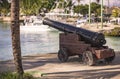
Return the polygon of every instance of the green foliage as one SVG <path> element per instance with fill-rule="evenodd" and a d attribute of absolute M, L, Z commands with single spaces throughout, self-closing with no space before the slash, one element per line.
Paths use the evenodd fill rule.
<path fill-rule="evenodd" d="M 31 75 L 29 73 L 25 73 L 23 76 L 23 78 L 19 78 L 17 73 L 7 72 L 3 72 L 5 73 L 0 73 L 0 79 L 38 79 L 36 78 L 35 78 Z"/>
<path fill-rule="evenodd" d="M 9 4 L 7 0 L 1 0 L 0 5 L 0 14 L 7 15 L 10 11 L 10 2 Z"/>
<path fill-rule="evenodd" d="M 91 13 L 94 13 L 96 15 L 100 15 L 101 11 L 101 5 L 93 2 L 92 4 L 91 2 Z"/>
<path fill-rule="evenodd" d="M 88 14 L 88 5 L 79 5 L 74 7 L 74 12 L 76 13 L 80 13 L 84 15 Z"/>
<path fill-rule="evenodd" d="M 55 0 L 43 0 L 41 5 L 40 10 L 46 9 L 46 12 L 50 11 L 51 9 L 55 8 L 54 4 L 55 6 Z"/>
<path fill-rule="evenodd" d="M 72 0 L 65 0 L 67 1 L 62 0 L 64 5 L 63 6 L 63 7 L 67 13 L 70 13 L 70 11 L 72 8 L 73 5 L 74 7 L 74 2 L 73 4 Z"/>
<path fill-rule="evenodd" d="M 47 11 L 50 11 L 54 4 L 55 4 L 55 0 L 20 0 L 20 12 L 27 15 L 33 14 L 37 14 L 44 9 Z M 7 15 L 10 11 L 10 2 L 9 4 L 7 0 L 1 0 L 0 3 L 0 14 L 2 14 Z"/>
<path fill-rule="evenodd" d="M 63 8 L 65 6 L 63 5 L 65 1 L 64 0 L 60 0 L 56 3 L 59 3 L 58 8 Z"/>
<path fill-rule="evenodd" d="M 120 27 L 115 27 L 115 28 L 109 31 L 104 32 L 105 35 L 108 36 L 120 36 Z"/>
<path fill-rule="evenodd" d="M 114 17 L 118 17 L 120 14 L 120 9 L 118 8 L 114 8 L 112 11 L 112 16 Z"/>
<path fill-rule="evenodd" d="M 78 5 L 74 7 L 74 12 L 76 13 L 80 13 L 84 15 L 88 14 L 88 7 L 90 7 L 86 4 L 87 5 Z M 101 5 L 93 2 L 92 4 L 91 2 L 91 13 L 93 13 L 97 16 L 100 15 L 101 9 Z"/>
<path fill-rule="evenodd" d="M 20 3 L 21 12 L 27 15 L 34 14 L 38 14 L 39 12 L 44 10 L 45 9 L 47 11 L 49 11 L 52 7 L 54 4 L 55 0 L 21 0 Z"/>
<path fill-rule="evenodd" d="M 21 0 L 20 3 L 21 12 L 23 12 L 25 14 L 34 14 L 38 13 L 39 9 L 41 5 L 40 4 L 42 3 L 41 0 Z"/>
<path fill-rule="evenodd" d="M 96 14 L 95 12 L 96 16 L 101 15 L 101 8 L 97 8 L 99 9 L 96 9 Z"/>

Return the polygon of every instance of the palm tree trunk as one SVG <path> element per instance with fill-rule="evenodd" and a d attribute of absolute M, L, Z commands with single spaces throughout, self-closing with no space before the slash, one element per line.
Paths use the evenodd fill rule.
<path fill-rule="evenodd" d="M 20 34 L 19 19 L 19 0 L 12 0 L 11 3 L 11 31 L 12 35 L 11 33 L 12 37 L 12 47 L 13 51 L 14 61 L 17 73 L 20 75 L 18 76 L 22 76 L 24 72 L 22 66 L 21 52 L 20 41 Z"/>

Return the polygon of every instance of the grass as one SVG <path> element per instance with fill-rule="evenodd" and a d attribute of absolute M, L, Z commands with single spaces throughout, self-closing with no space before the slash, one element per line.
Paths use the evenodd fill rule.
<path fill-rule="evenodd" d="M 17 73 L 7 72 L 2 72 L 4 73 L 0 73 L 0 79 L 20 79 L 22 78 L 19 78 Z M 36 78 L 31 75 L 32 74 L 26 73 L 24 74 L 22 79 L 39 79 L 40 78 Z"/>

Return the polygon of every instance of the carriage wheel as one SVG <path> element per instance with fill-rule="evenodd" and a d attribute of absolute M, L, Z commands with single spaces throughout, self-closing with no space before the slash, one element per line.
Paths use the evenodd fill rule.
<path fill-rule="evenodd" d="M 66 62 L 68 60 L 68 56 L 66 48 L 60 48 L 60 50 L 58 52 L 58 59 L 62 62 Z"/>
<path fill-rule="evenodd" d="M 83 57 L 82 54 L 77 55 L 79 56 L 79 59 L 81 62 Z"/>
<path fill-rule="evenodd" d="M 95 64 L 94 56 L 91 51 L 85 51 L 83 54 L 83 58 L 82 56 L 83 62 L 85 64 L 91 66 Z"/>
<path fill-rule="evenodd" d="M 110 57 L 104 59 L 107 64 L 108 62 L 108 64 L 112 62 L 113 61 L 115 57 L 115 52 L 114 55 Z"/>

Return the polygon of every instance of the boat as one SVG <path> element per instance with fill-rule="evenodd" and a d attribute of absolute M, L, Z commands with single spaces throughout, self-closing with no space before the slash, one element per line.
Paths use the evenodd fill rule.
<path fill-rule="evenodd" d="M 20 25 L 20 29 L 21 31 L 34 32 L 46 31 L 50 30 L 49 26 L 47 25 L 43 25 L 42 22 L 43 21 L 41 17 L 33 16 L 29 17 L 27 17 L 24 21 L 23 25 Z"/>
<path fill-rule="evenodd" d="M 89 20 L 85 19 L 78 19 L 76 23 L 76 27 L 80 27 L 84 26 L 87 22 Z"/>
<path fill-rule="evenodd" d="M 49 26 L 45 25 L 34 25 L 30 26 L 20 26 L 20 30 L 23 31 L 28 31 L 31 32 L 29 31 L 33 32 L 44 31 L 49 31 L 49 29 L 50 31 Z"/>

